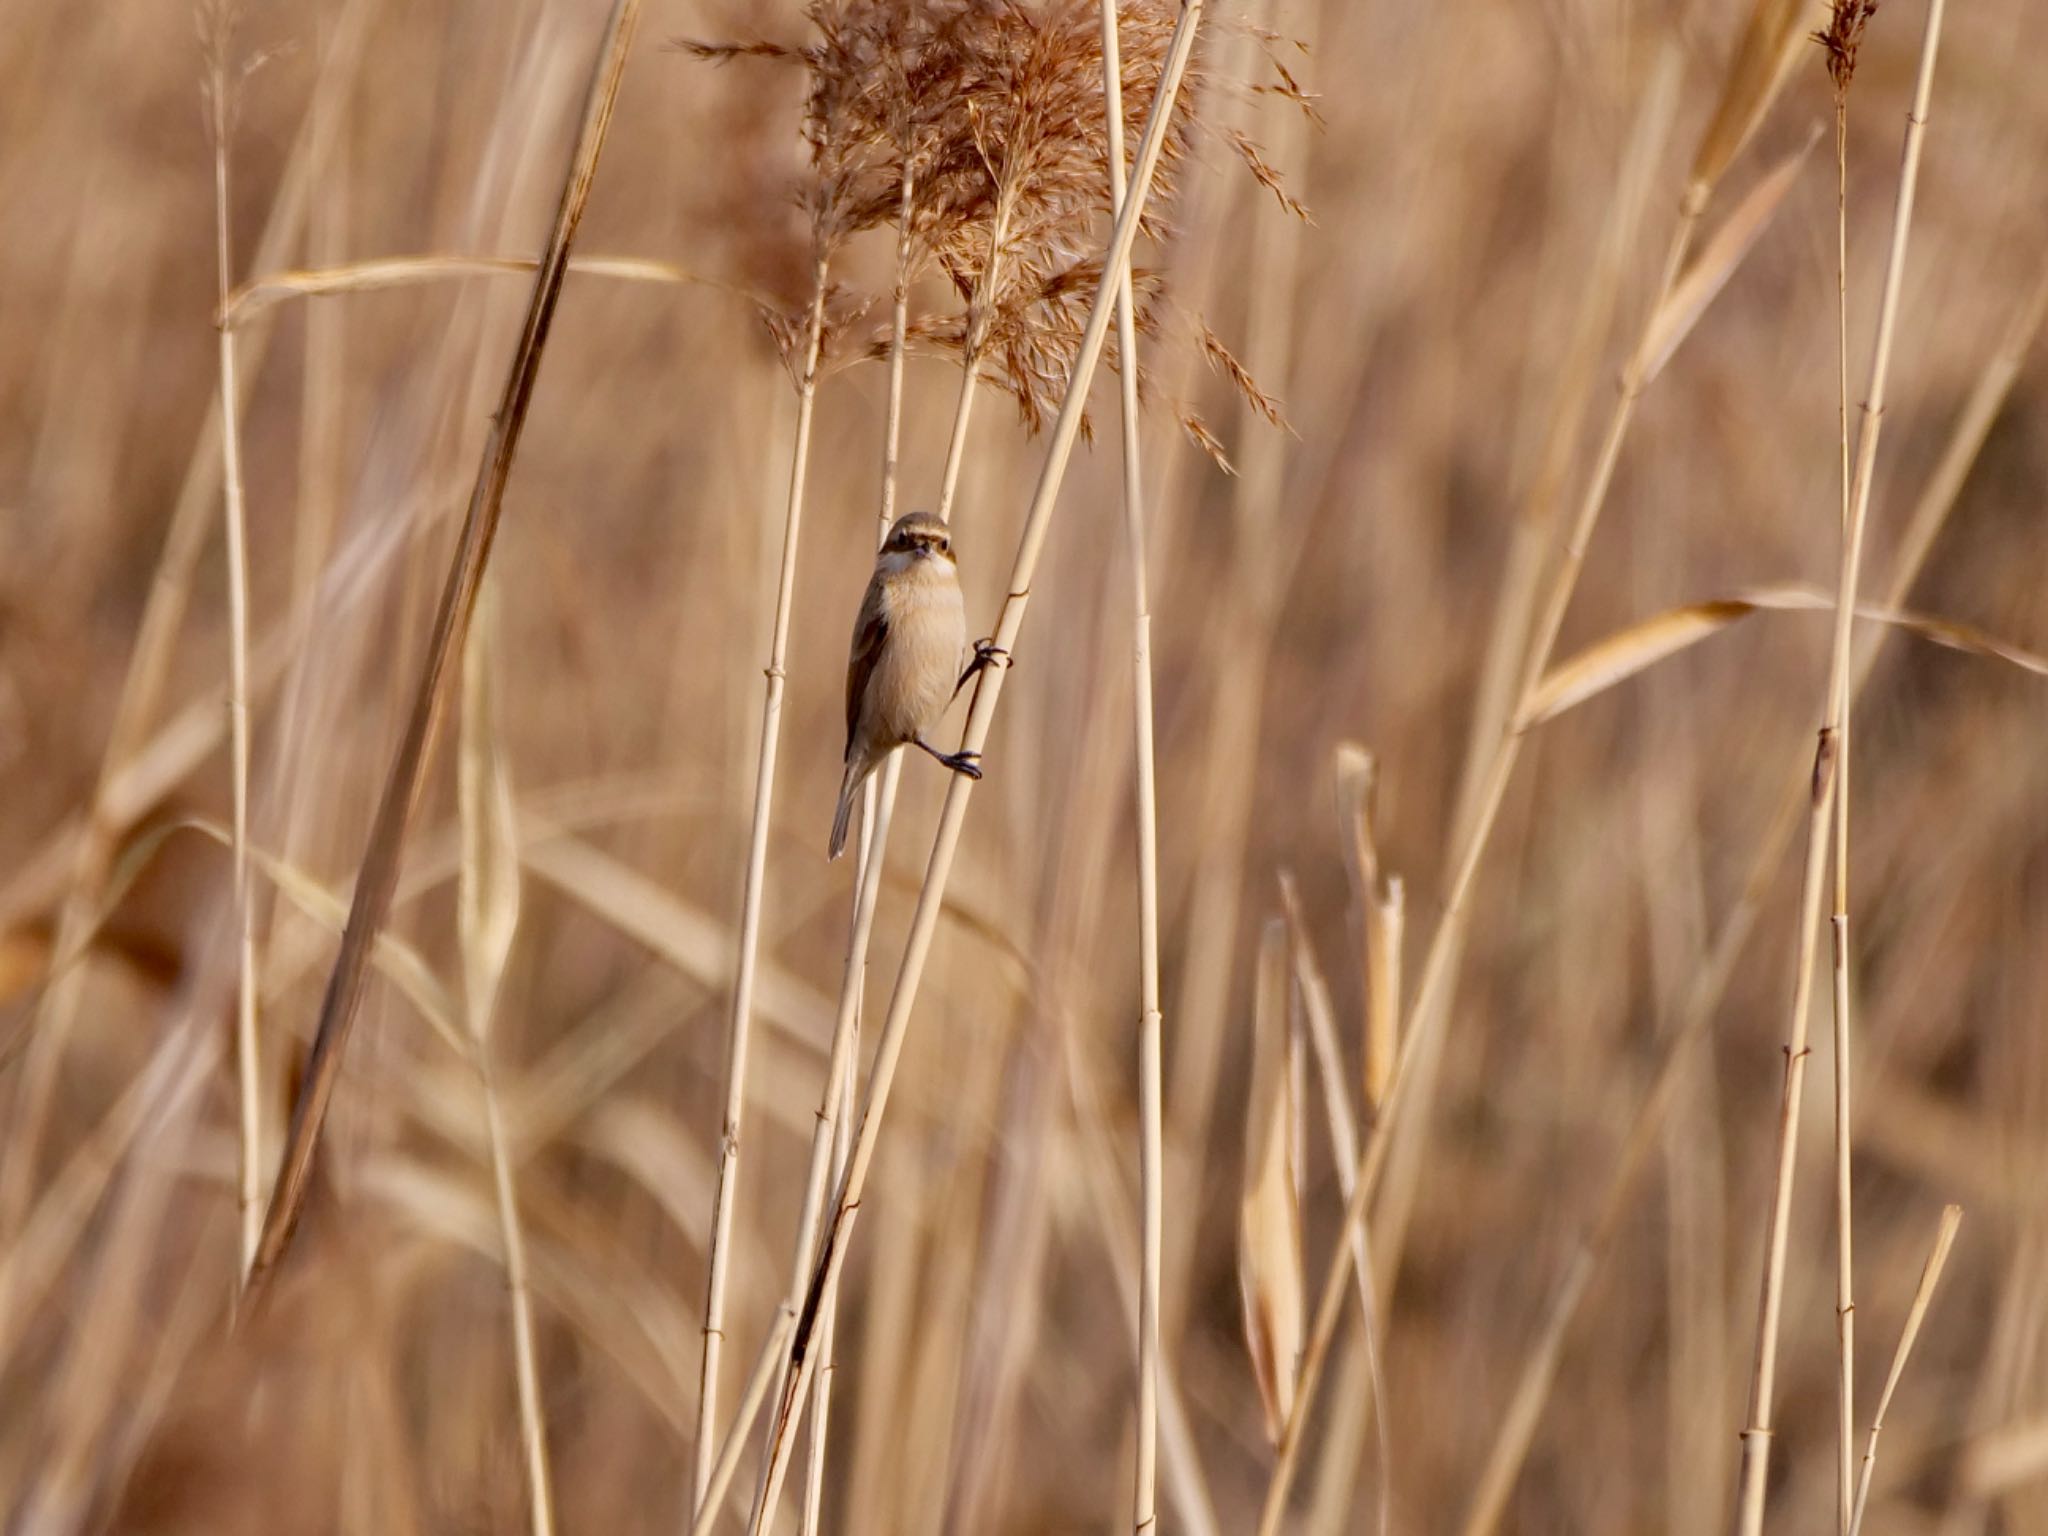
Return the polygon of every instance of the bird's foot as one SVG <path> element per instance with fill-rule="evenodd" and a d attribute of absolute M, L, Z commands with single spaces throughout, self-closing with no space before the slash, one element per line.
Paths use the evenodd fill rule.
<path fill-rule="evenodd" d="M 972 656 L 956 685 L 956 691 L 979 673 L 997 664 L 1007 667 L 1012 664 L 1011 654 L 1007 649 L 997 645 L 992 637 L 975 641 Z"/>
<path fill-rule="evenodd" d="M 983 771 L 979 765 L 981 753 L 963 750 L 952 754 L 937 754 L 937 760 L 952 771 L 963 775 L 972 780 L 978 781 L 983 778 Z"/>

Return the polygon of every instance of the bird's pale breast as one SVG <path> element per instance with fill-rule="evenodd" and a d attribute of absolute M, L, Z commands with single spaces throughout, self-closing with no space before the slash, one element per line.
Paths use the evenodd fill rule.
<path fill-rule="evenodd" d="M 966 649 L 966 625 L 960 588 L 950 569 L 912 570 L 888 585 L 883 596 L 888 638 L 869 684 L 867 703 L 880 736 L 892 744 L 906 743 L 934 723 L 952 697 Z"/>

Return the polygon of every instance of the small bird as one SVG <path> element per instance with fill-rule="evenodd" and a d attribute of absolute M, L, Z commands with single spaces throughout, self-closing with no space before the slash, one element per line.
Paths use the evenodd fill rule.
<path fill-rule="evenodd" d="M 854 628 L 847 674 L 845 767 L 830 838 L 829 859 L 842 855 L 854 800 L 865 780 L 898 746 L 916 745 L 956 772 L 979 779 L 978 753 L 945 754 L 923 739 L 969 676 L 1002 653 L 986 642 L 969 649 L 964 608 L 948 524 L 929 512 L 915 511 L 898 518 L 883 543 Z"/>

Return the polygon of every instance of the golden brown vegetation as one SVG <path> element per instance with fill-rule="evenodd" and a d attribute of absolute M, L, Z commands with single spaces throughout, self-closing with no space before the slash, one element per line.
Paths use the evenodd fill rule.
<path fill-rule="evenodd" d="M 1721 1532 L 1737 1517 L 1739 1463 L 1763 1528 L 1995 1534 L 2048 1526 L 2042 1158 L 2048 762 L 2041 329 L 2048 302 L 2047 139 L 2017 1 L 1927 7 L 1270 4 L 1204 18 L 1175 117 L 1146 134 L 1183 7 L 1121 0 L 1114 149 L 1098 0 L 820 0 L 806 7 L 212 1 L 190 10 L 27 4 L 0 44 L 0 854 L 0 1509 L 10 1531 L 658 1531 L 709 1529 L 1022 1532 L 1158 1524 L 1175 1531 Z M 882 514 L 920 504 L 951 512 L 974 622 L 1015 656 L 969 689 L 979 788 L 917 759 L 873 788 L 861 858 L 825 864 L 846 639 Z M 353 898 L 363 997 L 297 1227 L 273 1225 L 258 1300 L 236 1295 L 272 1183 Z M 1145 197 L 1124 321 L 1110 230 L 1125 195 Z M 422 767 L 417 813 L 374 815 L 408 750 Z M 421 695 L 445 582 L 443 678 Z"/>

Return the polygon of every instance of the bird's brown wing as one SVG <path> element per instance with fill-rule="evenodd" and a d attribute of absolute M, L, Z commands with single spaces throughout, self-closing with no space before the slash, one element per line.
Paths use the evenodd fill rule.
<path fill-rule="evenodd" d="M 846 690 L 847 741 L 845 755 L 850 758 L 862 700 L 887 639 L 888 623 L 882 606 L 880 585 L 871 582 L 856 622 L 849 659 Z"/>

